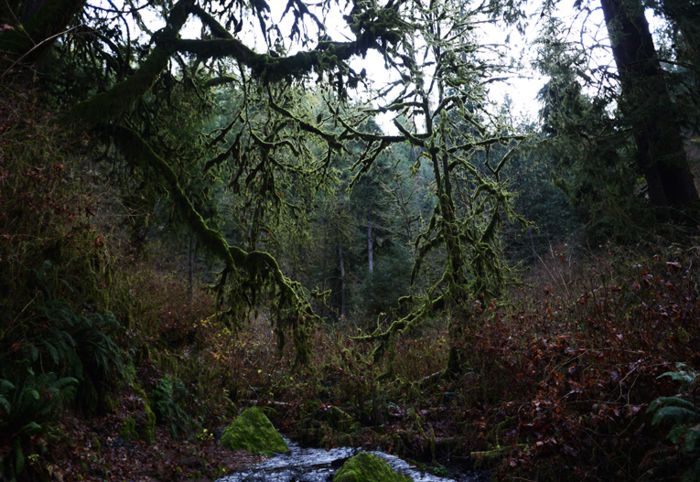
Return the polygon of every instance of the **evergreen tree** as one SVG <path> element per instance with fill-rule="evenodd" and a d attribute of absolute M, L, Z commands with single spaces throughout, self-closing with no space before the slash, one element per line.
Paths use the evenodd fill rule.
<path fill-rule="evenodd" d="M 620 105 L 627 121 L 632 126 L 637 150 L 637 163 L 647 182 L 649 198 L 652 204 L 658 207 L 666 206 L 682 210 L 697 207 L 698 197 L 684 149 L 682 135 L 675 112 L 676 108 L 670 97 L 642 5 L 638 0 L 601 0 L 602 7 L 620 80 L 621 90 Z"/>

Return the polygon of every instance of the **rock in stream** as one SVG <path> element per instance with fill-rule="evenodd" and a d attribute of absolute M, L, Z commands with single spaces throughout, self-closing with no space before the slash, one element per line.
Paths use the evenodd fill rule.
<path fill-rule="evenodd" d="M 219 482 L 328 482 L 332 480 L 333 475 L 347 459 L 358 453 L 361 449 L 344 447 L 327 450 L 314 448 L 303 448 L 285 438 L 290 450 L 289 453 L 276 455 L 244 471 L 234 473 L 218 480 Z M 439 477 L 419 470 L 405 461 L 395 456 L 377 451 L 369 451 L 385 460 L 394 470 L 411 478 L 416 482 L 482 482 L 488 479 L 482 473 L 467 473 L 451 478 Z"/>

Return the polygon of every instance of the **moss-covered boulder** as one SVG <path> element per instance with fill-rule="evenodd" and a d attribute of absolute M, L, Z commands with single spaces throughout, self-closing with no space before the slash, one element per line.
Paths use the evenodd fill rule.
<path fill-rule="evenodd" d="M 410 482 L 411 479 L 394 471 L 387 462 L 375 455 L 362 452 L 357 455 L 347 460 L 336 473 L 332 482 Z"/>
<path fill-rule="evenodd" d="M 149 404 L 148 399 L 140 386 L 135 386 L 131 389 L 135 392 L 126 396 L 123 400 L 123 408 L 126 415 L 123 419 L 120 429 L 120 436 L 126 440 L 142 440 L 152 444 L 155 440 L 155 430 L 156 418 L 154 413 Z"/>
<path fill-rule="evenodd" d="M 252 407 L 243 411 L 224 431 L 221 438 L 221 442 L 224 447 L 234 450 L 245 450 L 253 454 L 266 455 L 271 455 L 275 453 L 287 453 L 289 449 L 287 445 L 270 421 L 260 408 L 256 407 Z"/>

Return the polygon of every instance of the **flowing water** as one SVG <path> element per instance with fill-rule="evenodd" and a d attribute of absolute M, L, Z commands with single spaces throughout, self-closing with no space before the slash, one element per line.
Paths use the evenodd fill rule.
<path fill-rule="evenodd" d="M 347 459 L 359 453 L 361 449 L 344 447 L 327 450 L 312 448 L 303 448 L 285 438 L 291 451 L 287 454 L 280 454 L 266 460 L 244 471 L 234 473 L 222 478 L 217 482 L 324 482 L 331 481 L 333 475 Z M 463 473 L 459 475 L 454 475 L 450 478 L 436 476 L 422 471 L 396 456 L 376 451 L 368 451 L 382 458 L 396 471 L 410 477 L 415 482 L 484 482 L 488 478 L 482 473 Z"/>

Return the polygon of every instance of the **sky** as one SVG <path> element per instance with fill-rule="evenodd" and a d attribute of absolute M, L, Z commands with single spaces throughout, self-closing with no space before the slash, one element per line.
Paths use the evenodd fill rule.
<path fill-rule="evenodd" d="M 537 54 L 535 42 L 543 26 L 543 19 L 541 15 L 541 1 L 528 1 L 525 24 L 522 34 L 514 27 L 501 23 L 491 24 L 485 23 L 478 25 L 477 36 L 485 43 L 503 45 L 509 61 L 518 66 L 505 81 L 489 84 L 489 96 L 495 105 L 501 104 L 507 96 L 511 103 L 511 116 L 515 119 L 536 119 L 539 108 L 536 96 L 548 79 L 533 69 L 531 65 Z M 598 3 L 594 0 L 590 3 L 591 11 L 583 13 L 574 7 L 574 0 L 565 0 L 558 3 L 557 16 L 563 20 L 571 42 L 578 42 L 591 52 L 593 66 L 613 65 L 608 43 L 603 16 Z M 395 79 L 384 67 L 384 60 L 378 52 L 370 51 L 365 59 L 355 59 L 350 63 L 358 71 L 365 67 L 370 80 L 379 85 Z M 324 23 L 333 40 L 346 40 L 351 38 L 341 8 L 337 7 L 328 12 L 314 11 Z M 241 39 L 259 53 L 266 48 L 260 35 L 257 22 L 251 20 L 241 33 Z M 283 32 L 288 31 L 291 26 L 291 15 L 282 18 L 286 0 L 269 0 L 272 21 L 278 24 Z M 183 37 L 198 38 L 202 27 L 196 19 L 190 19 L 181 33 Z M 386 129 L 392 130 L 391 120 L 387 115 L 377 121 Z M 149 24 L 153 23 L 153 30 L 157 30 L 163 22 L 154 15 Z M 648 15 L 652 28 L 659 27 L 663 21 Z M 303 47 L 291 45 L 290 54 Z"/>
<path fill-rule="evenodd" d="M 489 98 L 497 105 L 501 105 L 507 96 L 511 104 L 511 114 L 514 119 L 535 119 L 540 107 L 536 98 L 538 93 L 546 82 L 547 78 L 534 70 L 531 65 L 537 55 L 535 42 L 543 26 L 541 12 L 542 4 L 541 0 L 526 2 L 526 15 L 525 26 L 521 34 L 515 26 L 509 26 L 502 22 L 496 23 L 482 23 L 477 26 L 477 36 L 486 44 L 501 44 L 508 57 L 506 61 L 519 66 L 512 71 L 508 80 L 489 84 Z M 559 1 L 557 12 L 558 17 L 563 19 L 571 40 L 581 42 L 586 46 L 596 44 L 607 44 L 607 34 L 601 9 L 595 9 L 586 16 L 582 15 L 574 6 L 574 0 Z M 375 51 L 370 51 L 365 59 L 356 59 L 350 64 L 358 71 L 365 68 L 371 80 L 380 85 L 397 78 L 384 68 L 384 61 L 380 54 Z M 351 38 L 340 9 L 332 9 L 326 15 L 317 12 L 334 39 L 345 40 Z M 595 54 L 594 65 L 607 65 L 613 63 L 609 50 L 598 50 Z M 281 19 L 286 1 L 275 1 L 270 1 L 272 18 L 277 21 Z M 393 130 L 389 114 L 377 120 L 386 129 Z M 280 20 L 280 24 L 284 30 L 285 20 Z"/>

